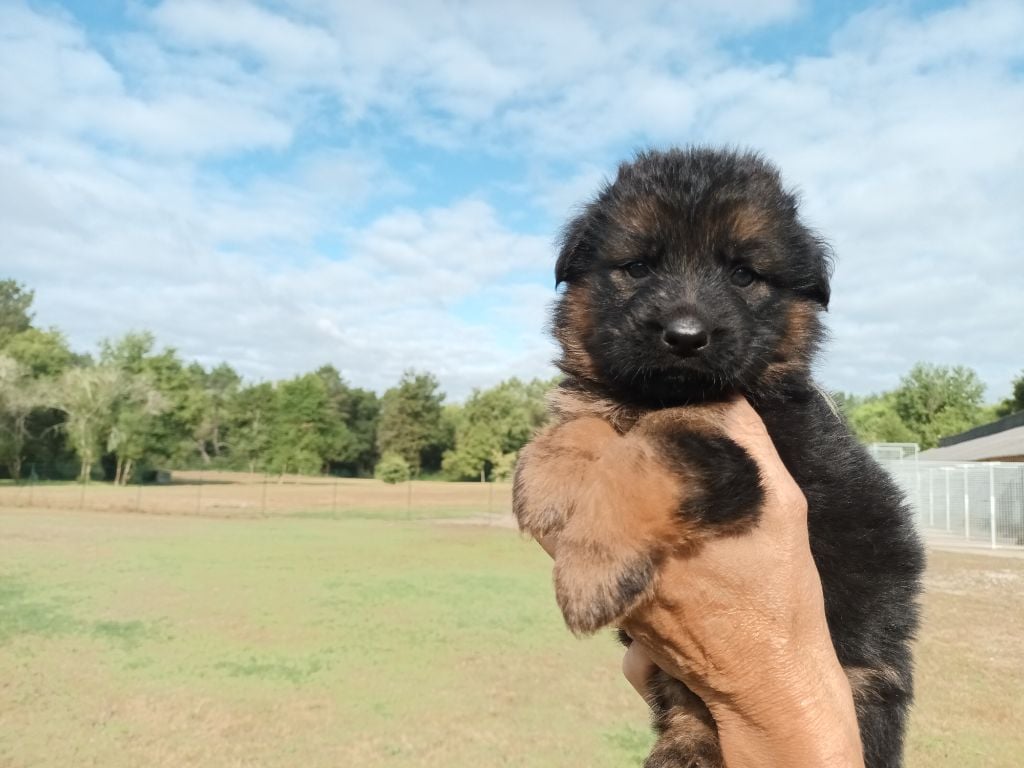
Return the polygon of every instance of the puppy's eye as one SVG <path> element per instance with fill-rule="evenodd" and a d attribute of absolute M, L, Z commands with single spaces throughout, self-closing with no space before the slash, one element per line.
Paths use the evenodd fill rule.
<path fill-rule="evenodd" d="M 731 274 L 730 279 L 733 285 L 740 287 L 747 287 L 751 285 L 756 278 L 756 274 L 751 270 L 745 267 L 737 267 Z"/>
<path fill-rule="evenodd" d="M 643 262 L 635 261 L 637 262 L 631 262 L 623 266 L 622 268 L 630 277 L 638 279 L 647 276 L 650 272 L 650 268 Z"/>

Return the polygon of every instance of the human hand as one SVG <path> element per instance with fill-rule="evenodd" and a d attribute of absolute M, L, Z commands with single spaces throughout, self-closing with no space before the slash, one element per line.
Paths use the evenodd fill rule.
<path fill-rule="evenodd" d="M 758 525 L 745 534 L 711 540 L 691 557 L 674 558 L 663 565 L 655 599 L 630 616 L 625 628 L 634 639 L 623 660 L 623 673 L 642 696 L 656 665 L 686 684 L 706 702 L 716 722 L 724 755 L 729 767 L 774 765 L 863 766 L 858 727 L 849 684 L 838 662 L 827 627 L 821 585 L 808 543 L 806 499 L 779 457 L 761 419 L 746 400 L 737 400 L 725 411 L 725 432 L 751 455 L 759 467 L 766 498 Z"/>
<path fill-rule="evenodd" d="M 686 684 L 705 701 L 715 719 L 727 764 L 731 767 L 776 765 L 861 766 L 862 762 L 858 730 L 849 685 L 835 655 L 826 623 L 820 580 L 810 552 L 806 523 L 807 501 L 779 457 L 759 416 L 745 400 L 737 400 L 724 411 L 725 432 L 747 451 L 759 466 L 766 497 L 759 523 L 743 535 L 718 537 L 704 544 L 691 556 L 671 558 L 661 565 L 655 598 L 630 615 L 623 626 L 635 640 L 622 662 L 626 677 L 643 696 L 655 664 Z M 558 541 L 540 542 L 552 555 Z"/>

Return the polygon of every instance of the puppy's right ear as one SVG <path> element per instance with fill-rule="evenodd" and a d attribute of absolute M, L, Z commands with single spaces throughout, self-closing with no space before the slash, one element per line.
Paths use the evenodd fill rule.
<path fill-rule="evenodd" d="M 555 268 L 556 288 L 562 283 L 570 280 L 582 274 L 584 265 L 590 245 L 588 241 L 590 226 L 590 215 L 585 212 L 571 220 L 562 231 L 560 238 L 561 247 Z"/>

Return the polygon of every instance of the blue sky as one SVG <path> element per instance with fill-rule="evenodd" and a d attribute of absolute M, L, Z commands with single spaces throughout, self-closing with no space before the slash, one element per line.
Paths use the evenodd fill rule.
<path fill-rule="evenodd" d="M 288 376 L 331 361 L 354 383 L 382 391 L 408 367 L 433 370 L 453 398 L 510 376 L 550 375 L 554 348 L 543 331 L 553 291 L 553 239 L 563 219 L 637 148 L 695 142 L 753 147 L 767 153 L 802 194 L 805 218 L 831 241 L 837 253 L 828 349 L 818 373 L 828 387 L 863 393 L 888 388 L 917 360 L 973 365 L 996 400 L 1023 367 L 1024 225 L 1024 5 L 1018 2 L 814 4 L 789 0 L 657 3 L 502 3 L 189 0 L 53 3 L 0 0 L 0 271 L 36 288 L 39 323 L 60 326 L 79 350 L 131 328 L 150 328 L 161 342 L 209 365 L 225 358 L 252 380 Z"/>

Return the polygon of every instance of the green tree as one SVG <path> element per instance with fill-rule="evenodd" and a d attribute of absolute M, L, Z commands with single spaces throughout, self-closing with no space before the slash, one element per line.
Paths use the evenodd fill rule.
<path fill-rule="evenodd" d="M 355 390 L 351 389 L 341 376 L 337 369 L 330 365 L 324 365 L 314 373 L 323 382 L 326 400 L 321 429 L 323 437 L 322 451 L 326 470 L 332 472 L 347 466 L 352 466 L 366 449 L 365 434 L 357 433 L 353 428 L 353 408 L 358 397 Z"/>
<path fill-rule="evenodd" d="M 187 368 L 193 381 L 193 392 L 190 398 L 198 417 L 193 420 L 192 439 L 204 464 L 209 464 L 213 457 L 220 457 L 229 447 L 226 425 L 230 403 L 237 394 L 241 385 L 241 377 L 228 363 L 222 363 L 207 372 L 199 365 L 194 363 Z"/>
<path fill-rule="evenodd" d="M 455 447 L 444 455 L 445 474 L 454 479 L 478 478 L 483 481 L 496 475 L 508 476 L 514 463 L 515 455 L 547 418 L 544 397 L 550 383 L 536 380 L 526 384 L 514 378 L 487 390 L 475 390 L 462 409 L 456 425 Z"/>
<path fill-rule="evenodd" d="M 276 410 L 270 444 L 269 461 L 271 468 L 282 475 L 289 472 L 310 474 L 324 471 L 329 455 L 348 440 L 346 426 L 332 411 L 328 388 L 323 377 L 314 372 L 280 383 L 276 389 Z"/>
<path fill-rule="evenodd" d="M 22 284 L 10 279 L 0 280 L 0 349 L 4 348 L 11 337 L 28 330 L 31 326 L 33 316 L 30 309 L 34 299 L 34 292 L 25 288 Z"/>
<path fill-rule="evenodd" d="M 436 378 L 430 373 L 417 374 L 413 371 L 406 371 L 397 386 L 388 390 L 381 399 L 379 419 L 377 429 L 377 446 L 381 455 L 392 452 L 402 456 L 410 466 L 414 475 L 418 475 L 430 453 L 437 454 L 439 447 L 443 445 L 443 437 L 441 417 L 444 395 Z"/>
<path fill-rule="evenodd" d="M 72 353 L 63 334 L 54 329 L 48 330 L 30 328 L 8 338 L 3 348 L 3 353 L 27 367 L 33 378 L 48 377 L 56 377 L 72 365 L 81 363 L 80 359 Z"/>
<path fill-rule="evenodd" d="M 166 400 L 153 384 L 148 373 L 129 374 L 122 372 L 120 391 L 113 405 L 114 409 L 110 430 L 105 447 L 116 457 L 114 484 L 128 485 L 138 463 L 152 455 L 151 438 L 154 420 L 167 408 Z"/>
<path fill-rule="evenodd" d="M 924 449 L 936 446 L 940 437 L 955 434 L 983 423 L 988 415 L 983 406 L 984 385 L 972 369 L 962 366 L 940 366 L 918 363 L 912 368 L 892 395 L 894 411 Z"/>
<path fill-rule="evenodd" d="M 33 380 L 27 367 L 8 356 L 0 353 L 0 463 L 5 465 L 12 479 L 20 480 L 26 445 L 31 435 L 30 428 L 30 419 L 33 414 L 43 403 L 37 385 Z"/>
<path fill-rule="evenodd" d="M 230 437 L 230 452 L 235 459 L 244 462 L 250 473 L 254 473 L 257 467 L 267 468 L 269 460 L 274 419 L 276 411 L 276 393 L 271 383 L 261 383 L 242 388 L 229 402 L 226 417 L 227 430 Z"/>
<path fill-rule="evenodd" d="M 104 339 L 100 344 L 100 364 L 112 367 L 123 372 L 133 374 L 140 374 L 147 370 L 146 361 L 154 355 L 155 338 L 153 334 L 147 331 L 129 331 L 116 340 Z"/>
<path fill-rule="evenodd" d="M 49 466 L 52 472 L 56 464 L 74 459 L 69 455 L 64 436 L 59 428 L 65 418 L 60 411 L 46 406 L 42 399 L 42 394 L 51 389 L 53 381 L 72 366 L 89 364 L 88 359 L 71 351 L 64 336 L 57 329 L 44 330 L 31 327 L 8 337 L 0 353 L 16 361 L 27 371 L 28 377 L 21 386 L 22 392 L 17 396 L 24 402 L 30 394 L 36 403 L 20 428 L 20 434 L 22 463 L 31 464 L 34 470 L 37 465 Z"/>
<path fill-rule="evenodd" d="M 194 371 L 190 371 L 173 348 L 167 348 L 159 353 L 152 353 L 142 357 L 141 370 L 148 374 L 153 384 L 165 399 L 166 409 L 153 419 L 152 439 L 150 443 L 153 459 L 173 463 L 191 463 L 200 453 L 196 437 L 208 407 L 206 395 Z"/>
<path fill-rule="evenodd" d="M 377 479 L 389 484 L 395 484 L 408 481 L 411 477 L 411 470 L 409 464 L 401 455 L 392 452 L 384 454 L 376 466 L 374 471 L 374 475 Z"/>
<path fill-rule="evenodd" d="M 1024 370 L 1020 375 L 1013 380 L 1012 385 L 1012 392 L 1010 397 L 1002 401 L 997 407 L 996 412 L 996 416 L 1000 417 L 1009 415 L 1020 411 L 1024 411 Z"/>
<path fill-rule="evenodd" d="M 346 457 L 338 461 L 339 469 L 355 476 L 367 475 L 372 472 L 377 459 L 376 438 L 380 408 L 380 400 L 374 392 L 360 388 L 351 388 L 348 393 L 347 406 L 345 410 L 345 418 L 351 437 L 349 451 Z"/>
<path fill-rule="evenodd" d="M 868 398 L 858 403 L 847 402 L 845 407 L 850 425 L 859 438 L 865 443 L 880 442 L 918 442 L 918 437 L 902 420 L 896 410 L 892 392 L 884 395 Z"/>
<path fill-rule="evenodd" d="M 100 457 L 113 423 L 115 406 L 124 388 L 124 374 L 112 366 L 72 367 L 63 373 L 50 394 L 53 406 L 64 412 L 66 418 L 62 426 L 68 439 L 80 462 L 79 481 L 88 482 L 91 477 L 93 466 Z"/>

